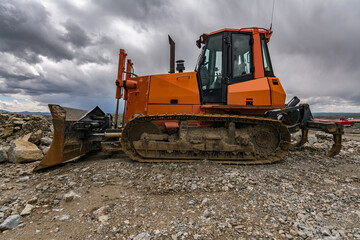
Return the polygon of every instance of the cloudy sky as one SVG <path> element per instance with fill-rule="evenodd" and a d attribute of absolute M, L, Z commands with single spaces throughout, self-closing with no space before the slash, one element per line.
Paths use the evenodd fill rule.
<path fill-rule="evenodd" d="M 167 35 L 170 34 L 176 43 L 176 59 L 185 59 L 186 72 L 194 69 L 199 50 L 194 44 L 199 35 L 227 27 L 236 28 L 255 26 L 268 28 L 270 24 L 272 5 L 272 0 L 207 0 L 184 0 L 180 1 L 150 0 L 92 0 L 58 0 L 50 1 L 0 0 L 0 109 L 11 111 L 47 111 L 47 104 L 52 103 L 84 109 L 89 109 L 98 104 L 105 112 L 115 112 L 115 84 L 119 49 L 124 47 L 135 64 L 135 72 L 139 75 L 166 73 L 168 69 L 169 50 Z M 332 111 L 339 112 L 360 112 L 360 34 L 359 21 L 360 1 L 332 0 L 276 0 L 273 23 L 274 34 L 269 45 L 275 75 L 280 78 L 289 98 L 295 95 L 310 104 L 314 112 Z"/>

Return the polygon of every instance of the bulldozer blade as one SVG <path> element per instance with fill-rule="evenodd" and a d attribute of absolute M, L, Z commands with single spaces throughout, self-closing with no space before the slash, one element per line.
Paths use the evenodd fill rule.
<path fill-rule="evenodd" d="M 87 118 L 91 114 L 101 117 L 101 115 L 106 115 L 97 107 L 89 111 L 63 107 L 59 105 L 49 104 L 49 108 L 52 116 L 52 120 L 54 131 L 53 140 L 50 146 L 50 148 L 46 155 L 41 161 L 37 167 L 32 171 L 36 171 L 76 159 L 91 151 L 98 150 L 101 148 L 100 142 L 93 141 L 92 136 L 88 136 L 87 132 L 82 129 L 74 127 L 82 119 Z"/>

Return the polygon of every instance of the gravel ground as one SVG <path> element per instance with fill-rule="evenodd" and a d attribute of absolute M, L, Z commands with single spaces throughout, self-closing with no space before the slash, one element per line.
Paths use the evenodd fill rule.
<path fill-rule="evenodd" d="M 0 232 L 0 239 L 175 239 L 360 239 L 360 138 L 344 140 L 344 149 L 341 154 L 333 158 L 326 158 L 324 148 L 331 143 L 318 137 L 313 146 L 306 145 L 300 149 L 291 151 L 285 159 L 276 164 L 240 166 L 215 164 L 207 161 L 197 163 L 147 164 L 132 161 L 123 154 L 98 153 L 86 156 L 77 161 L 59 166 L 37 173 L 30 172 L 36 163 L 18 164 L 0 164 L 0 224 L 9 216 L 23 213 L 18 227 Z"/>

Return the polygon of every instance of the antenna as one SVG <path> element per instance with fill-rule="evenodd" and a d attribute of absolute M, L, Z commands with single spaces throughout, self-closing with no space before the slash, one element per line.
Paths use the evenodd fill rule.
<path fill-rule="evenodd" d="M 272 11 L 271 21 L 270 30 L 272 30 L 272 28 L 273 16 L 274 10 L 275 0 L 273 0 L 273 4 Z"/>

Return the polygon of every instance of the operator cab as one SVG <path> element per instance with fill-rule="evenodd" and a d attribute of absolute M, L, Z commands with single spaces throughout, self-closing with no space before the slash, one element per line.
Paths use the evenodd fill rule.
<path fill-rule="evenodd" d="M 253 80 L 257 78 L 274 76 L 268 51 L 267 42 L 270 38 L 272 31 L 260 28 L 246 28 L 244 29 L 225 29 L 208 34 L 202 34 L 196 43 L 199 48 L 204 44 L 197 65 L 196 69 L 202 104 L 209 103 L 214 103 L 227 104 L 227 86 L 233 84 Z M 260 59 L 254 59 L 254 55 L 263 57 Z M 257 69 L 260 65 L 262 69 Z M 254 40 L 258 41 L 257 44 Z"/>

